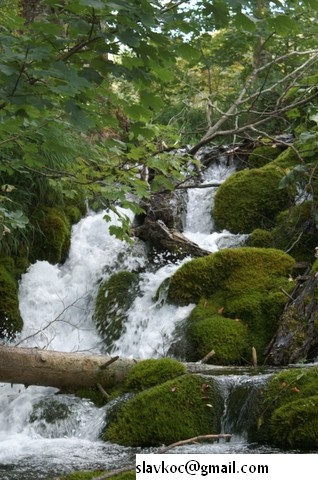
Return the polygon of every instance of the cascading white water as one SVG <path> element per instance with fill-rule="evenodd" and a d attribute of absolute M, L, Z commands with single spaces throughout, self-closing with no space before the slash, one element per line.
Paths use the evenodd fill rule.
<path fill-rule="evenodd" d="M 214 197 L 217 187 L 205 187 L 207 188 L 189 189 L 188 194 L 187 208 L 184 232 L 184 235 L 190 240 L 198 244 L 201 248 L 211 252 L 215 252 L 222 248 L 238 246 L 244 242 L 246 235 L 234 235 L 225 230 L 221 232 L 214 231 L 214 223 L 212 213 L 214 202 Z M 233 165 L 228 165 L 227 157 L 220 156 L 217 162 L 204 171 L 202 185 L 213 183 L 221 183 L 236 170 Z"/>
<path fill-rule="evenodd" d="M 116 271 L 135 271 L 147 266 L 147 260 L 143 245 L 137 241 L 132 247 L 110 235 L 107 223 L 104 219 L 105 211 L 97 214 L 91 213 L 74 226 L 69 257 L 64 265 L 51 265 L 47 262 L 36 262 L 22 278 L 19 293 L 21 313 L 24 321 L 24 329 L 14 344 L 65 351 L 91 351 L 97 353 L 101 351 L 102 342 L 93 324 L 92 317 L 98 284 Z M 0 385 L 0 478 L 4 480 L 27 479 L 30 471 L 30 479 L 46 479 L 52 477 L 52 473 L 83 468 L 102 467 L 107 468 L 124 461 L 133 451 L 99 441 L 98 437 L 105 413 L 87 401 L 68 400 L 71 405 L 71 418 L 54 427 L 30 421 L 30 416 L 40 400 L 53 398 L 57 390 L 52 388 Z M 151 269 L 142 273 L 139 287 L 140 293 L 129 310 L 124 335 L 113 345 L 117 354 L 142 358 L 163 356 L 167 351 L 175 323 L 187 317 L 194 305 L 180 308 L 164 304 L 161 299 L 154 301 L 158 286 L 180 266 L 180 261 L 155 268 L 151 264 Z M 232 236 L 227 232 L 213 233 L 213 224 L 211 216 L 213 189 L 193 189 L 189 193 L 185 232 L 187 237 L 209 251 L 217 251 L 223 241 L 222 247 L 237 245 L 245 238 L 241 236 Z M 206 171 L 205 182 L 222 181 L 234 170 L 221 162 Z M 22 462 L 24 466 L 21 474 L 20 470 Z M 84 418 L 89 419 L 88 423 L 84 423 Z M 113 215 L 112 222 L 117 222 Z"/>

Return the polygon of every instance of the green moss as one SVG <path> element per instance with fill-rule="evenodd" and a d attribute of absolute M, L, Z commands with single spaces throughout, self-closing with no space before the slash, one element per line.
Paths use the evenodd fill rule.
<path fill-rule="evenodd" d="M 231 175 L 218 189 L 215 196 L 215 203 L 213 213 L 217 228 L 221 230 L 226 229 L 234 233 L 249 233 L 258 228 L 268 228 L 273 227 L 275 217 L 280 211 L 284 210 L 290 205 L 291 201 L 290 193 L 288 189 L 279 189 L 279 183 L 285 173 L 282 170 L 272 165 L 258 169 L 246 170 L 237 172 Z"/>
<path fill-rule="evenodd" d="M 59 420 L 62 420 L 68 418 L 71 412 L 71 410 L 69 406 L 54 399 L 45 399 L 47 400 L 42 400 L 35 404 L 28 420 L 32 423 L 38 421 L 44 421 L 47 423 L 52 424 Z"/>
<path fill-rule="evenodd" d="M 311 271 L 313 272 L 317 272 L 318 270 L 318 259 L 316 259 L 312 265 Z"/>
<path fill-rule="evenodd" d="M 231 295 L 236 293 L 240 295 L 248 290 L 255 290 L 265 293 L 286 283 L 286 277 L 294 263 L 293 258 L 279 250 L 247 247 L 232 249 L 225 249 L 202 258 L 195 259 L 183 265 L 171 278 L 168 293 L 168 301 L 178 305 L 186 305 L 190 303 L 198 303 L 201 297 L 209 299 L 214 294 L 221 290 Z"/>
<path fill-rule="evenodd" d="M 259 168 L 267 164 L 278 157 L 282 151 L 282 147 L 277 146 L 275 145 L 263 145 L 255 148 L 249 156 L 248 159 L 248 164 L 249 168 Z"/>
<path fill-rule="evenodd" d="M 71 205 L 67 205 L 64 210 L 67 217 L 71 224 L 74 224 L 79 222 L 82 217 L 82 213 L 80 209 L 78 207 Z"/>
<path fill-rule="evenodd" d="M 253 231 L 250 235 L 247 241 L 247 245 L 251 247 L 264 248 L 269 248 L 273 246 L 273 237 L 272 233 L 267 230 L 261 229 L 257 229 L 253 230 Z"/>
<path fill-rule="evenodd" d="M 13 258 L 9 256 L 0 256 L 0 266 L 3 266 L 8 272 L 12 274 L 14 272 L 15 268 L 15 263 Z"/>
<path fill-rule="evenodd" d="M 314 449 L 318 449 L 318 395 L 308 397 L 296 400 L 275 410 L 271 419 L 271 424 L 272 438 L 274 443 L 280 446 L 289 448 Z"/>
<path fill-rule="evenodd" d="M 101 407 L 105 405 L 107 401 L 105 397 L 100 391 L 97 387 L 92 387 L 90 388 L 85 388 L 79 389 L 74 392 L 74 390 L 73 390 L 69 392 L 65 391 L 65 393 L 74 393 L 77 397 L 91 400 L 97 407 Z"/>
<path fill-rule="evenodd" d="M 191 341 L 191 337 L 194 333 L 198 334 L 194 327 L 190 327 L 191 323 L 202 322 L 204 329 L 211 328 L 205 320 L 221 312 L 223 319 L 241 320 L 236 326 L 237 334 L 236 340 L 240 346 L 239 355 L 243 354 L 246 335 L 242 330 L 241 321 L 247 328 L 247 345 L 248 359 L 252 347 L 256 348 L 259 358 L 262 359 L 262 353 L 276 331 L 281 313 L 287 300 L 281 289 L 289 291 L 294 283 L 289 281 L 288 276 L 294 263 L 293 258 L 279 250 L 262 248 L 243 247 L 235 249 L 225 249 L 206 257 L 190 261 L 177 270 L 171 279 L 168 294 L 168 300 L 174 304 L 183 305 L 189 303 L 199 304 L 193 311 L 184 328 L 185 334 L 188 339 L 189 350 L 186 355 L 186 360 L 202 358 L 207 352 L 198 351 L 199 342 Z M 229 346 L 233 341 L 233 335 L 229 333 Z M 230 362 L 229 354 L 225 354 L 224 361 Z M 224 349 L 228 350 L 225 337 L 224 338 Z M 238 341 L 240 331 L 243 336 Z M 219 343 L 218 350 L 223 347 Z M 205 335 L 200 335 L 203 341 Z M 233 351 L 233 356 L 238 360 Z M 220 332 L 219 341 L 222 337 Z M 219 324 L 218 329 L 222 330 Z M 220 323 L 220 318 L 216 317 Z"/>
<path fill-rule="evenodd" d="M 187 331 L 188 342 L 191 348 L 194 352 L 194 357 L 188 360 L 198 361 L 204 357 L 213 350 L 215 353 L 210 360 L 214 364 L 219 364 L 223 365 L 232 364 L 239 364 L 242 360 L 242 356 L 246 355 L 247 343 L 247 331 L 246 327 L 240 320 L 236 320 L 224 317 L 220 315 L 213 315 L 196 322 L 192 322 Z"/>
<path fill-rule="evenodd" d="M 0 306 L 0 337 L 5 337 L 9 338 L 13 337 L 16 333 L 22 331 L 23 323 L 19 310 L 18 292 L 17 285 L 13 277 L 4 266 L 0 265 L 0 297 L 1 301 Z"/>
<path fill-rule="evenodd" d="M 287 370 L 273 376 L 270 380 L 264 391 L 259 420 L 260 427 L 256 438 L 260 441 L 289 448 L 317 448 L 318 444 L 317 427 L 318 396 L 317 398 L 318 384 L 318 367 L 312 367 L 312 368 Z"/>
<path fill-rule="evenodd" d="M 222 399 L 214 383 L 209 386 L 206 379 L 201 377 L 187 374 L 154 387 L 138 394 L 118 408 L 104 434 L 104 439 L 123 445 L 138 446 L 156 446 L 170 443 L 202 434 L 215 433 L 220 432 L 220 420 L 223 409 Z"/>
<path fill-rule="evenodd" d="M 315 222 L 315 213 L 312 202 L 304 202 L 280 213 L 277 217 L 276 226 L 272 231 L 273 241 L 273 246 L 281 249 L 285 251 L 288 250 L 293 257 L 298 261 L 312 261 L 318 241 L 318 234 Z"/>
<path fill-rule="evenodd" d="M 70 243 L 71 229 L 71 225 L 62 209 L 58 208 L 42 207 L 37 210 L 34 215 L 32 221 L 36 224 L 38 229 L 40 232 L 35 240 L 31 249 L 31 256 L 32 260 L 46 260 L 53 264 L 64 262 L 68 254 Z"/>
<path fill-rule="evenodd" d="M 113 274 L 109 279 L 102 283 L 99 289 L 96 301 L 95 312 L 93 317 L 99 332 L 103 339 L 108 351 L 110 352 L 114 341 L 118 339 L 122 333 L 127 316 L 127 311 L 131 305 L 137 294 L 138 290 L 138 282 L 139 276 L 135 273 L 123 271 Z"/>
<path fill-rule="evenodd" d="M 142 361 L 136 364 L 129 372 L 125 381 L 125 391 L 141 391 L 162 383 L 186 373 L 186 369 L 183 364 L 173 359 L 165 358 L 160 359 L 151 359 Z"/>
<path fill-rule="evenodd" d="M 283 171 L 298 164 L 299 163 L 299 159 L 293 149 L 289 147 L 277 156 L 273 161 L 268 164 L 265 168 L 270 167 L 274 165 L 278 167 Z"/>
<path fill-rule="evenodd" d="M 107 472 L 99 471 L 89 471 L 91 472 L 86 471 L 87 472 L 83 471 L 79 472 L 74 472 L 62 477 L 61 476 L 61 480 L 90 480 L 101 475 Z M 136 476 L 136 474 L 134 470 L 126 472 L 110 477 L 108 480 L 135 480 Z"/>

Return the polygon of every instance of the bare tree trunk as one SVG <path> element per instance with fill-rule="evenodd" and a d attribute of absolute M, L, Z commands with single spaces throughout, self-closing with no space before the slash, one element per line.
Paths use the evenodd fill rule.
<path fill-rule="evenodd" d="M 75 389 L 99 385 L 106 389 L 122 382 L 136 361 L 117 357 L 113 358 L 104 356 L 75 353 L 69 353 L 50 351 L 33 348 L 27 348 L 0 346 L 0 382 L 30 385 L 50 386 L 62 389 Z"/>

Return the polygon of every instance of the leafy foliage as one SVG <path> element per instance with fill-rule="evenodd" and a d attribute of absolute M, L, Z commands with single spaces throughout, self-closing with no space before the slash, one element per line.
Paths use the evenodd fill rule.
<path fill-rule="evenodd" d="M 44 192 L 43 205 L 52 206 L 45 192 L 56 190 L 61 195 L 60 203 L 77 196 L 86 197 L 93 208 L 115 208 L 119 203 L 140 213 L 139 200 L 162 189 L 173 189 L 175 181 L 183 178 L 186 168 L 183 159 L 163 153 L 188 141 L 203 138 L 203 143 L 216 139 L 229 138 L 267 123 L 270 131 L 299 127 L 303 114 L 303 105 L 310 105 L 306 121 L 312 126 L 316 121 L 316 22 L 311 21 L 316 16 L 317 2 L 253 2 L 228 0 L 185 2 L 161 2 L 157 0 L 70 0 L 65 3 L 52 0 L 10 2 L 2 0 L 0 36 L 0 186 L 12 185 L 0 199 L 0 237 L 3 244 L 10 244 L 8 237 L 19 229 L 29 231 L 27 226 L 39 196 Z M 150 186 L 142 172 L 151 168 L 153 180 Z M 114 229 L 113 234 L 124 236 L 127 225 L 123 218 L 123 230 Z M 29 195 L 29 183 L 36 186 Z M 310 53 L 299 54 L 301 49 Z"/>

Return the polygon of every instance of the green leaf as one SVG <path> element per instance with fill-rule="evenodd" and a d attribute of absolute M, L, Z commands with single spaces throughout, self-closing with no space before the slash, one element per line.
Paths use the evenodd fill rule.
<path fill-rule="evenodd" d="M 315 10 L 318 10 L 318 0 L 303 0 L 304 5 L 308 5 L 311 8 Z"/>
<path fill-rule="evenodd" d="M 178 46 L 177 45 L 176 51 L 177 55 L 178 55 L 186 60 L 198 60 L 201 56 L 201 52 L 195 48 L 188 44 L 185 43 Z"/>
<path fill-rule="evenodd" d="M 141 91 L 140 94 L 140 100 L 142 104 L 143 105 L 152 109 L 155 111 L 159 110 L 163 106 L 163 102 L 161 98 L 158 96 L 153 94 L 146 91 Z"/>
<path fill-rule="evenodd" d="M 210 8 L 214 15 L 215 21 L 216 26 L 220 28 L 227 26 L 229 22 L 229 13 L 228 8 L 226 4 L 218 0 L 214 2 L 213 3 Z"/>
<path fill-rule="evenodd" d="M 298 30 L 298 25 L 295 19 L 294 19 L 287 15 L 278 15 L 269 19 L 268 20 L 269 25 L 280 35 L 282 36 L 286 36 L 291 34 L 291 32 L 297 32 Z"/>
<path fill-rule="evenodd" d="M 253 18 L 240 11 L 239 10 L 236 14 L 235 19 L 235 26 L 236 24 L 238 28 L 240 28 L 244 31 L 250 32 L 254 32 L 256 29 L 256 20 Z"/>

